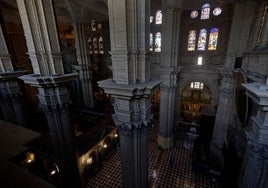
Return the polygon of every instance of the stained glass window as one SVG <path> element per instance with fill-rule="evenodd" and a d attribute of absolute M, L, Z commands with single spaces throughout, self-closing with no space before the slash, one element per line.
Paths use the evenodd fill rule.
<path fill-rule="evenodd" d="M 92 44 L 92 40 L 89 36 L 88 42 L 90 55 L 91 53 L 92 55 L 93 51 L 92 47 L 93 49 Z"/>
<path fill-rule="evenodd" d="M 188 40 L 188 46 L 187 50 L 190 51 L 194 51 L 195 50 L 196 36 L 196 30 L 191 30 L 189 31 Z"/>
<path fill-rule="evenodd" d="M 155 52 L 161 52 L 161 33 L 159 32 L 157 32 L 155 36 Z"/>
<path fill-rule="evenodd" d="M 96 25 L 95 20 L 92 20 L 91 23 L 91 29 L 92 31 L 96 31 Z"/>
<path fill-rule="evenodd" d="M 220 15 L 222 11 L 223 10 L 219 7 L 217 7 L 213 10 L 213 14 L 216 16 Z"/>
<path fill-rule="evenodd" d="M 192 10 L 190 14 L 191 18 L 196 18 L 198 15 L 198 11 L 194 10 L 193 12 Z"/>
<path fill-rule="evenodd" d="M 219 31 L 217 28 L 212 28 L 210 31 L 209 39 L 208 50 L 216 50 L 218 37 Z"/>
<path fill-rule="evenodd" d="M 154 34 L 150 33 L 150 40 L 149 38 L 150 46 L 150 51 L 153 51 L 153 35 Z"/>
<path fill-rule="evenodd" d="M 191 82 L 190 88 L 194 88 L 194 82 Z"/>
<path fill-rule="evenodd" d="M 201 18 L 199 19 L 209 19 L 210 9 L 210 5 L 208 4 L 204 4 L 202 7 L 201 14 Z"/>
<path fill-rule="evenodd" d="M 153 16 L 150 16 L 150 23 L 152 23 L 154 18 Z"/>
<path fill-rule="evenodd" d="M 202 29 L 201 31 L 200 29 L 198 40 L 198 50 L 201 51 L 205 50 L 206 45 L 207 31 L 206 29 Z"/>
<path fill-rule="evenodd" d="M 204 87 L 204 85 L 201 81 L 200 83 L 200 89 L 203 89 Z"/>
<path fill-rule="evenodd" d="M 155 24 L 162 24 L 162 12 L 163 11 L 159 10 L 156 12 L 156 15 Z"/>
<path fill-rule="evenodd" d="M 192 89 L 203 89 L 204 87 L 204 83 L 200 82 L 191 82 L 190 87 Z"/>
<path fill-rule="evenodd" d="M 93 50 L 95 54 L 98 54 L 99 49 L 98 48 L 98 41 L 96 37 L 94 37 L 93 40 Z"/>
<path fill-rule="evenodd" d="M 99 53 L 102 54 L 104 53 L 103 44 L 103 38 L 101 37 L 99 37 L 99 42 L 98 40 L 99 44 Z"/>

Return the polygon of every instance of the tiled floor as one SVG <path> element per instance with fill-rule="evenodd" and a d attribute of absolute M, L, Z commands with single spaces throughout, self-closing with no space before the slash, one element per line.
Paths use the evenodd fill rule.
<path fill-rule="evenodd" d="M 181 128 L 179 132 L 178 130 L 175 135 L 175 144 L 173 148 L 168 150 L 161 150 L 157 148 L 157 142 L 156 144 L 157 136 L 158 126 L 154 126 L 153 128 L 149 129 L 148 134 L 148 149 L 149 159 L 148 163 L 149 167 L 148 171 L 149 177 L 150 187 L 165 188 L 219 188 L 220 184 L 211 177 L 207 175 L 202 174 L 192 171 L 192 149 L 188 147 L 185 147 L 187 142 L 187 136 L 185 132 Z M 88 179 L 87 188 L 115 188 L 122 187 L 122 179 L 121 175 L 120 156 L 118 149 L 107 161 L 105 161 L 102 167 L 95 176 Z"/>

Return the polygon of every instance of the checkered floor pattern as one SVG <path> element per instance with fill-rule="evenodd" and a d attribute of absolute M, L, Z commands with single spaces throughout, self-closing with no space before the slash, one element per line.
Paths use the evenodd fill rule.
<path fill-rule="evenodd" d="M 191 148 L 184 147 L 187 140 L 187 136 L 183 130 L 177 131 L 176 132 L 174 140 L 175 140 L 174 147 L 168 150 L 162 150 L 157 148 L 157 144 L 158 126 L 154 126 L 153 128 L 149 129 L 148 134 L 148 153 L 149 157 L 148 162 L 149 187 L 156 188 L 221 188 L 220 184 L 211 177 L 207 175 L 202 174 L 192 171 L 192 152 Z M 87 188 L 118 188 L 122 187 L 121 166 L 119 148 L 108 160 L 103 163 L 103 165 L 97 173 L 93 177 L 89 177 L 87 183 Z"/>

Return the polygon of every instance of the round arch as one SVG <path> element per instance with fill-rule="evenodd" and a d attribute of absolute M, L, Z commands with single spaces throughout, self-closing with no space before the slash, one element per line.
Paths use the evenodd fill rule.
<path fill-rule="evenodd" d="M 85 22 L 91 22 L 92 19 L 94 19 L 94 20 L 98 18 L 99 20 L 96 21 L 107 21 L 109 20 L 108 11 L 108 6 L 107 1 L 103 0 L 92 0 L 94 1 L 87 2 L 85 1 L 82 5 L 82 7 L 80 15 L 79 14 L 80 20 L 81 20 Z"/>
<path fill-rule="evenodd" d="M 192 80 L 184 84 L 182 88 L 181 86 L 180 95 L 180 112 L 181 120 L 184 121 L 194 123 L 198 123 L 200 120 L 201 115 L 202 111 L 206 111 L 212 106 L 212 92 L 209 86 L 205 83 L 201 81 L 197 80 Z"/>

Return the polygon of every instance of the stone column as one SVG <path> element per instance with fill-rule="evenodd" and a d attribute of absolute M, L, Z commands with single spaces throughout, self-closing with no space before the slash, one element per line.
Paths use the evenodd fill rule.
<path fill-rule="evenodd" d="M 133 1 L 121 0 L 115 1 L 108 1 L 109 18 L 111 41 L 112 67 L 113 71 L 113 79 L 104 80 L 97 83 L 103 88 L 105 92 L 111 94 L 115 99 L 114 107 L 115 113 L 113 117 L 116 124 L 119 130 L 120 147 L 122 163 L 123 186 L 127 188 L 142 188 L 148 186 L 148 168 L 147 145 L 146 140 L 147 136 L 146 131 L 151 116 L 150 111 L 151 106 L 149 96 L 160 83 L 159 81 L 150 81 L 150 76 L 149 63 L 147 53 L 149 46 L 148 40 L 149 36 L 149 0 L 137 0 Z"/>
<path fill-rule="evenodd" d="M 244 164 L 242 167 L 242 172 L 241 187 L 246 188 L 254 187 L 263 188 L 267 187 L 267 180 L 268 148 L 268 124 L 267 126 L 268 118 L 268 93 L 267 95 L 268 86 L 264 84 L 260 83 L 250 83 L 248 84 L 243 84 L 246 90 L 247 94 L 258 107 L 258 111 L 256 115 L 250 117 L 251 119 L 250 123 L 246 132 L 247 139 L 248 143 L 248 151 L 244 157 Z"/>
<path fill-rule="evenodd" d="M 162 68 L 161 73 L 161 77 L 163 81 L 161 85 L 160 96 L 160 110 L 159 129 L 157 141 L 158 146 L 163 149 L 167 149 L 173 146 L 173 128 L 176 122 L 175 120 L 176 114 L 175 115 L 176 110 L 176 106 L 177 102 L 176 103 L 177 80 L 177 76 L 180 69 L 181 68 L 169 68 L 171 69 L 166 68 L 166 69 Z"/>
<path fill-rule="evenodd" d="M 114 83 L 111 79 L 98 82 L 100 87 L 104 88 L 105 92 L 111 94 L 111 97 L 115 98 L 114 108 L 115 112 L 113 116 L 114 121 L 119 130 L 120 148 L 122 164 L 123 187 L 130 188 L 140 188 L 147 187 L 148 169 L 147 142 L 147 128 L 152 118 L 150 112 L 151 106 L 149 97 L 155 87 L 159 85 L 159 81 L 145 83 L 143 84 L 134 84 L 130 85 L 118 84 Z"/>
<path fill-rule="evenodd" d="M 26 39 L 29 54 L 33 68 L 34 74 L 19 77 L 26 83 L 38 88 L 38 96 L 40 104 L 46 115 L 47 121 L 49 126 L 50 132 L 54 146 L 56 157 L 57 155 L 56 162 L 59 167 L 60 183 L 59 187 L 81 187 L 81 182 L 77 164 L 77 149 L 75 145 L 75 136 L 71 121 L 68 112 L 68 105 L 70 101 L 69 91 L 67 90 L 67 83 L 76 78 L 77 74 L 73 73 L 64 75 L 62 56 L 58 39 L 57 27 L 52 0 L 17 0 L 18 7 Z"/>
<path fill-rule="evenodd" d="M 20 88 L 20 87 L 17 82 L 18 77 L 26 73 L 26 71 L 14 71 L 10 56 L 8 50 L 4 35 L 1 24 L 0 31 L 0 106 L 5 120 L 10 122 L 24 126 L 26 126 L 25 112 L 24 114 L 23 109 L 23 108 L 21 99 L 22 95 Z"/>
<path fill-rule="evenodd" d="M 234 75 L 233 71 L 226 68 L 219 68 L 219 71 L 222 76 L 221 82 L 221 86 L 219 90 L 219 96 L 217 109 L 215 121 L 214 126 L 213 134 L 211 142 L 211 152 L 212 156 L 216 163 L 222 167 L 223 167 L 223 159 L 222 150 L 227 131 L 227 129 L 229 121 L 233 99 L 233 90 L 235 82 Z"/>
<path fill-rule="evenodd" d="M 89 49 L 85 32 L 85 24 L 81 23 L 75 23 L 74 25 L 76 44 L 78 66 L 75 66 L 76 69 L 79 70 L 79 77 L 81 81 L 81 82 L 83 97 L 84 106 L 87 107 L 93 107 L 94 105 L 94 101 L 92 83 L 92 72 L 90 69 L 91 63 L 89 55 Z"/>
<path fill-rule="evenodd" d="M 163 11 L 162 40 L 161 65 L 161 79 L 162 81 L 160 93 L 160 113 L 159 132 L 157 140 L 158 145 L 160 148 L 167 149 L 173 146 L 173 128 L 176 122 L 176 106 L 177 102 L 176 100 L 178 76 L 181 67 L 177 67 L 178 63 L 178 55 L 179 49 L 178 47 L 179 41 L 180 17 L 181 13 L 180 8 L 180 1 L 168 1 L 163 4 Z"/>
<path fill-rule="evenodd" d="M 233 13 L 232 23 L 230 31 L 230 35 L 228 43 L 227 52 L 226 54 L 225 65 L 230 68 L 233 68 L 235 63 L 236 57 L 242 57 L 244 52 L 249 50 L 246 45 L 251 36 L 249 35 L 249 31 L 250 29 L 248 25 L 251 25 L 253 20 L 252 20 L 254 13 L 254 8 L 256 5 L 255 1 L 247 0 L 243 0 L 245 1 L 239 1 L 235 2 Z M 254 35 L 255 33 L 251 34 Z"/>
<path fill-rule="evenodd" d="M 268 7 L 267 4 L 264 8 L 264 12 L 261 24 L 261 31 L 259 36 L 258 47 L 260 49 L 264 48 L 268 46 Z"/>

